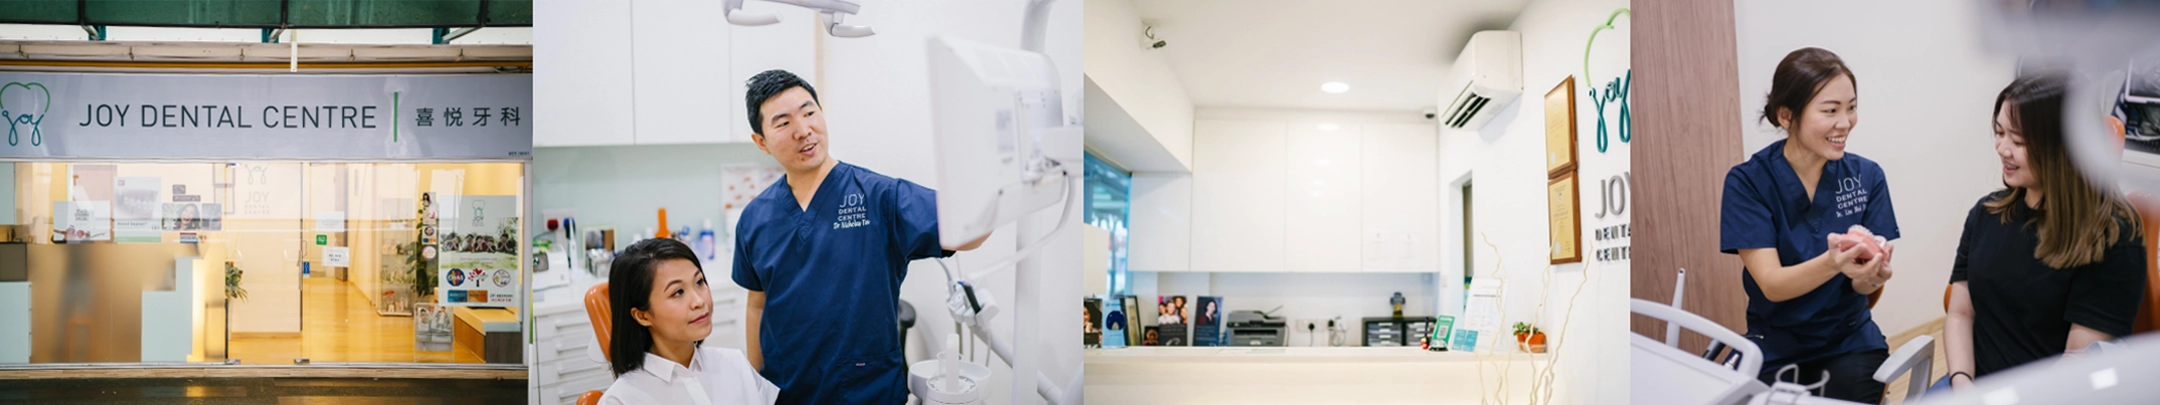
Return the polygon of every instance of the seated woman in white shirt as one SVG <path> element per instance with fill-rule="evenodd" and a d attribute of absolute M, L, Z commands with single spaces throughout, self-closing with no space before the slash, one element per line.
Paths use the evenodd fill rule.
<path fill-rule="evenodd" d="M 612 325 L 611 366 L 617 379 L 602 396 L 601 404 L 686 404 L 705 405 L 750 404 L 770 405 L 776 401 L 780 389 L 759 375 L 741 350 L 699 346 L 712 333 L 711 293 L 700 263 L 690 247 L 671 239 L 648 239 L 629 246 L 613 263 L 610 269 Z"/>

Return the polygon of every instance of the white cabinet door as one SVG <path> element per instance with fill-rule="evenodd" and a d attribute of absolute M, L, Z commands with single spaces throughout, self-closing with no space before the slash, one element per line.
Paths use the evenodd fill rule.
<path fill-rule="evenodd" d="M 730 99 L 725 121 L 716 124 L 718 128 L 725 129 L 728 142 L 751 142 L 755 130 L 749 124 L 745 96 L 745 84 L 748 79 L 761 72 L 772 69 L 783 69 L 800 77 L 817 87 L 817 40 L 822 33 L 818 28 L 816 13 L 804 8 L 763 1 L 748 1 L 743 4 L 744 11 L 773 13 L 781 16 L 782 22 L 772 25 L 748 27 L 734 25 L 728 42 L 731 49 L 728 76 L 724 78 L 727 91 L 720 97 Z M 707 120 L 722 116 L 715 114 L 700 118 Z M 711 20 L 712 16 L 693 16 Z M 718 5 L 719 1 L 703 1 Z"/>
<path fill-rule="evenodd" d="M 611 1 L 549 1 L 533 3 L 535 25 L 549 28 L 534 31 L 534 63 L 542 68 L 534 74 L 534 108 L 542 113 L 532 115 L 534 130 L 534 146 L 627 145 L 633 143 L 632 72 L 632 52 L 631 48 L 632 24 L 630 3 Z"/>
<path fill-rule="evenodd" d="M 1362 126 L 1363 142 L 1362 264 L 1365 271 L 1386 272 L 1438 272 L 1437 249 L 1439 198 L 1436 146 L 1436 130 L 1431 124 L 1367 124 Z M 1483 247 L 1481 243 L 1472 240 L 1473 246 Z"/>
<path fill-rule="evenodd" d="M 1286 198 L 1285 228 L 1287 245 L 1285 265 L 1288 271 L 1299 272 L 1357 271 L 1361 269 L 1360 240 L 1362 186 L 1360 178 L 1364 159 L 1359 125 L 1312 122 L 1289 122 L 1287 130 L 1286 175 L 1282 177 Z"/>
<path fill-rule="evenodd" d="M 1285 192 L 1282 179 L 1285 174 L 1286 145 L 1285 123 L 1279 122 L 1202 120 L 1195 123 L 1194 173 L 1193 270 L 1217 272 L 1284 272 L 1285 230 Z"/>
<path fill-rule="evenodd" d="M 715 110 L 732 110 L 741 103 L 739 97 L 732 97 L 726 73 L 730 52 L 730 25 L 716 19 L 724 8 L 722 2 L 695 0 L 644 0 L 631 3 L 633 35 L 629 46 L 634 50 L 634 71 L 635 144 L 717 143 L 726 141 L 731 134 L 723 122 L 714 122 L 719 115 Z"/>
<path fill-rule="evenodd" d="M 1193 175 L 1180 173 L 1134 173 L 1131 181 L 1128 232 L 1128 269 L 1134 271 L 1188 271 L 1192 269 L 1191 257 L 1193 229 Z"/>

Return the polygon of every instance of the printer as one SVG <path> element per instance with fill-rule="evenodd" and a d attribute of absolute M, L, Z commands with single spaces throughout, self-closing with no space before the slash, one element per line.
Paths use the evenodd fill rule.
<path fill-rule="evenodd" d="M 1229 340 L 1226 346 L 1285 346 L 1287 322 L 1262 311 L 1250 310 L 1236 310 L 1228 314 L 1226 325 L 1229 330 Z"/>

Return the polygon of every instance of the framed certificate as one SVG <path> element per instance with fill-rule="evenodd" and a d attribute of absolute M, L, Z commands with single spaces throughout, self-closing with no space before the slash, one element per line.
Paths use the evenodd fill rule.
<path fill-rule="evenodd" d="M 1577 164 L 1576 121 L 1573 76 L 1569 76 L 1545 94 L 1544 102 L 1548 178 L 1556 178 L 1564 172 L 1573 171 Z"/>
<path fill-rule="evenodd" d="M 1550 238 L 1550 264 L 1581 263 L 1580 200 L 1577 195 L 1579 190 L 1576 174 L 1570 171 L 1548 181 L 1548 198 Z"/>

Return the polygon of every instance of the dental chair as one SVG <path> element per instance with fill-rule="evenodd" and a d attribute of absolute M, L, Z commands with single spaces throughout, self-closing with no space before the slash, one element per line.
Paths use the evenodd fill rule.
<path fill-rule="evenodd" d="M 2065 359 L 2051 358 L 1990 375 L 1986 380 L 1975 381 L 1971 390 L 1931 396 L 1907 404 L 1920 405 L 1984 405 L 2007 404 L 2150 404 L 2160 397 L 2160 384 L 2149 383 L 2160 380 L 2160 335 L 2142 334 L 2125 339 L 2120 347 L 2108 350 L 2105 354 Z"/>
<path fill-rule="evenodd" d="M 1639 334 L 1631 334 L 1631 403 L 1642 404 L 1756 405 L 1852 405 L 1852 402 L 1813 396 L 1805 385 L 1782 382 L 1767 386 L 1756 378 L 1761 370 L 1761 351 L 1752 341 L 1706 318 L 1666 305 L 1639 299 L 1632 299 L 1630 309 L 1634 313 L 1665 321 L 1670 325 L 1695 331 L 1714 340 L 1710 355 L 1695 355 L 1677 348 L 1677 339 L 1662 343 Z M 1924 390 L 1928 364 L 1932 359 L 1932 338 L 1921 336 L 1912 343 L 1899 348 L 1874 376 L 1879 381 L 1893 379 L 1907 370 L 1917 370 L 1914 383 Z M 1729 349 L 1731 353 L 1719 362 L 1714 355 Z M 1668 329 L 1669 337 L 1678 333 Z"/>
<path fill-rule="evenodd" d="M 604 361 L 612 361 L 610 350 L 612 319 L 608 282 L 601 282 L 588 289 L 584 299 L 587 313 L 592 326 Z M 898 316 L 901 323 L 902 344 L 905 345 L 906 333 L 916 322 L 917 318 L 915 308 L 904 300 L 900 300 Z M 600 390 L 591 390 L 580 395 L 576 402 L 577 405 L 597 405 L 604 392 Z"/>
<path fill-rule="evenodd" d="M 1754 398 L 1771 388 L 1756 379 L 1761 367 L 1761 351 L 1753 342 L 1706 318 L 1669 306 L 1640 299 L 1631 299 L 1630 309 L 1633 313 L 1648 316 L 1704 335 L 1739 354 L 1737 367 L 1732 367 L 1683 351 L 1677 347 L 1677 339 L 1670 339 L 1671 343 L 1654 340 L 1640 334 L 1630 333 L 1631 356 L 1630 372 L 1633 377 L 1630 404 L 1736 405 L 1752 403 Z M 1672 329 L 1668 329 L 1668 336 L 1676 336 Z"/>
<path fill-rule="evenodd" d="M 584 299 L 586 310 L 596 337 L 597 346 L 601 351 L 605 361 L 612 362 L 610 342 L 612 319 L 609 291 L 609 283 L 601 282 L 588 289 Z M 592 390 L 581 394 L 577 400 L 577 405 L 597 405 L 604 394 L 601 390 Z"/>

